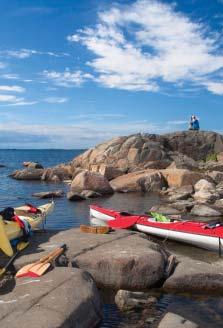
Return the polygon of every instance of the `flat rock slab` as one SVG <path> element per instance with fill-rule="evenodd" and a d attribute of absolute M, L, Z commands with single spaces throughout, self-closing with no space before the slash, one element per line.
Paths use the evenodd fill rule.
<path fill-rule="evenodd" d="M 66 243 L 68 248 L 66 254 L 68 258 L 74 266 L 81 268 L 91 273 L 97 284 L 111 287 L 119 289 L 144 289 L 153 285 L 163 277 L 165 260 L 164 256 L 160 253 L 158 245 L 148 240 L 145 235 L 137 232 L 126 230 L 117 230 L 108 234 L 93 234 L 80 232 L 80 228 L 75 228 L 66 231 L 35 234 L 31 240 L 31 244 L 14 263 L 17 270 L 23 266 L 37 260 L 62 244 Z M 0 259 L 0 265 L 4 265 L 6 258 Z"/>
<path fill-rule="evenodd" d="M 60 231 L 37 232 L 31 237 L 29 246 L 21 252 L 21 256 L 15 260 L 14 265 L 17 270 L 25 265 L 33 262 L 48 254 L 48 253 L 65 243 L 68 248 L 67 253 L 66 251 L 67 256 L 70 260 L 77 256 L 97 247 L 114 241 L 121 238 L 124 238 L 130 235 L 135 234 L 135 232 L 126 230 L 121 230 L 109 233 L 110 234 L 93 234 L 80 232 L 80 228 L 73 228 L 68 230 Z M 0 266 L 4 265 L 8 259 L 8 258 L 0 254 Z"/>
<path fill-rule="evenodd" d="M 177 291 L 178 292 L 186 292 L 211 293 L 223 293 L 223 259 L 220 258 L 219 260 L 209 262 L 207 256 L 207 261 L 205 261 L 205 257 L 202 259 L 194 259 L 183 255 L 175 254 L 178 263 L 172 275 L 167 279 L 163 285 L 164 289 Z M 203 250 L 204 254 L 205 255 L 205 250 Z"/>
<path fill-rule="evenodd" d="M 56 268 L 40 278 L 24 278 L 16 279 L 16 284 L 14 290 L 5 295 L 0 295 L 0 324 L 1 328 L 15 328 L 19 327 L 26 328 L 53 328 L 58 327 L 71 328 L 89 328 L 94 327 L 100 322 L 102 315 L 102 307 L 99 293 L 93 280 L 89 274 L 78 269 L 68 268 Z"/>

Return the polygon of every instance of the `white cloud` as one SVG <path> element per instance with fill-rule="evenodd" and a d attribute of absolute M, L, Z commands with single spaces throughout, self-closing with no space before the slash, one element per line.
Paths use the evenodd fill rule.
<path fill-rule="evenodd" d="M 15 85 L 13 86 L 4 85 L 0 85 L 0 91 L 14 92 L 21 93 L 25 92 L 25 88 L 24 88 L 20 86 Z"/>
<path fill-rule="evenodd" d="M 37 104 L 39 102 L 35 101 L 31 101 L 27 100 L 26 99 L 22 97 L 18 97 L 14 95 L 6 94 L 0 94 L 0 102 L 5 104 L 1 104 L 0 106 L 3 107 L 20 106 L 24 106 Z"/>
<path fill-rule="evenodd" d="M 68 98 L 64 98 L 60 97 L 62 98 L 58 97 L 47 97 L 49 98 L 45 98 L 45 101 L 49 103 L 64 103 L 68 101 Z"/>
<path fill-rule="evenodd" d="M 208 82 L 204 84 L 206 85 L 206 86 L 209 91 L 218 95 L 223 95 L 223 82 Z"/>
<path fill-rule="evenodd" d="M 155 123 L 150 123 L 146 121 L 142 121 L 134 122 L 136 121 L 114 122 L 110 120 L 97 124 L 94 122 L 87 122 L 84 118 L 82 122 L 78 121 L 78 123 L 64 125 L 36 124 L 23 124 L 14 121 L 7 124 L 0 123 L 0 132 L 1 136 L 8 132 L 11 144 L 16 144 L 19 139 L 19 135 L 22 137 L 26 136 L 24 143 L 18 143 L 18 146 L 26 148 L 29 143 L 33 145 L 37 144 L 36 140 L 40 138 L 39 147 L 44 147 L 78 148 L 95 146 L 95 144 L 120 135 L 128 135 L 133 133 L 144 132 L 154 133 L 155 132 L 165 132 L 169 131 L 167 128 Z"/>
<path fill-rule="evenodd" d="M 47 70 L 43 71 L 42 75 L 46 78 L 52 81 L 57 85 L 65 87 L 69 87 L 80 86 L 86 81 L 93 78 L 91 74 L 85 73 L 84 73 L 81 71 L 80 70 L 72 72 L 68 69 L 67 68 L 64 72 L 48 71 Z"/>
<path fill-rule="evenodd" d="M 1 56 L 12 57 L 19 59 L 23 59 L 28 58 L 34 55 L 46 55 L 56 57 L 70 56 L 69 54 L 65 53 L 46 52 L 31 49 L 22 48 L 24 49 L 14 50 L 4 50 L 0 51 L 0 54 Z"/>
<path fill-rule="evenodd" d="M 203 81 L 213 82 L 213 78 L 223 69 L 223 57 L 219 40 L 219 34 L 207 28 L 207 24 L 194 21 L 185 14 L 178 12 L 174 5 L 154 0 L 139 0 L 132 4 L 123 6 L 113 5 L 110 10 L 99 13 L 99 23 L 93 28 L 85 28 L 66 38 L 70 41 L 82 43 L 87 49 L 93 53 L 95 58 L 87 63 L 97 74 L 96 81 L 107 87 L 139 91 L 151 91 L 156 92 L 167 84 L 176 87 L 178 82 L 185 86 L 203 86 L 215 94 L 217 88 L 209 87 Z"/>
<path fill-rule="evenodd" d="M 19 75 L 17 74 L 3 74 L 2 73 L 1 78 L 12 80 L 16 80 L 19 79 Z"/>
<path fill-rule="evenodd" d="M 167 124 L 170 125 L 184 125 L 188 123 L 188 121 L 184 120 L 176 120 L 172 121 L 168 121 Z"/>
<path fill-rule="evenodd" d="M 101 121 L 102 120 L 119 119 L 124 118 L 127 116 L 123 114 L 113 113 L 89 113 L 87 114 L 82 114 L 71 116 L 70 119 L 75 120 L 86 120 L 90 121 L 97 120 Z"/>
<path fill-rule="evenodd" d="M 0 94 L 0 102 L 18 102 L 22 100 L 24 98 L 19 98 L 13 95 Z"/>
<path fill-rule="evenodd" d="M 27 101 L 22 98 L 13 103 L 5 105 L 5 106 L 9 107 L 14 106 L 27 106 L 34 105 L 38 103 L 38 101 Z"/>

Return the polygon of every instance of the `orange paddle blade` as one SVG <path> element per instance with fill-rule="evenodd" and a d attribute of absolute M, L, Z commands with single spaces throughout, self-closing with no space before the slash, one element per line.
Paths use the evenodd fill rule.
<path fill-rule="evenodd" d="M 59 253 L 60 255 L 61 250 L 65 250 L 66 246 L 64 245 L 61 246 L 61 247 L 51 252 L 47 255 L 43 257 L 37 261 L 33 263 L 26 265 L 19 270 L 16 274 L 17 279 L 18 278 L 21 277 L 30 276 L 30 270 L 33 268 L 38 270 L 41 266 L 49 261 L 49 262 L 54 259 L 54 256 L 58 256 L 57 254 Z"/>
<path fill-rule="evenodd" d="M 48 257 L 48 259 L 41 263 L 39 263 L 33 266 L 33 267 L 29 269 L 28 274 L 29 276 L 34 277 L 38 277 L 44 274 L 48 269 L 51 265 L 52 261 L 56 259 L 57 257 L 63 253 L 66 248 L 65 244 L 64 246 L 58 249 L 57 250 L 56 252 Z"/>
<path fill-rule="evenodd" d="M 43 275 L 49 268 L 51 265 L 50 261 L 49 263 L 39 265 L 34 267 L 29 270 L 29 276 L 32 277 L 39 277 Z"/>

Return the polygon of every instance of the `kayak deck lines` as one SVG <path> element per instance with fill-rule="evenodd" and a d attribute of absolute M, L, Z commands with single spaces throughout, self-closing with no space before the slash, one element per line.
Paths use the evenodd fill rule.
<path fill-rule="evenodd" d="M 219 224 L 212 226 L 205 222 L 199 222 L 187 220 L 175 220 L 175 219 L 163 222 L 158 222 L 154 217 L 147 215 L 137 215 L 105 208 L 95 205 L 90 205 L 90 215 L 92 224 L 98 224 L 107 225 L 115 229 L 126 228 L 134 228 L 139 231 L 149 234 L 190 244 L 203 248 L 220 252 L 223 245 L 223 226 Z"/>

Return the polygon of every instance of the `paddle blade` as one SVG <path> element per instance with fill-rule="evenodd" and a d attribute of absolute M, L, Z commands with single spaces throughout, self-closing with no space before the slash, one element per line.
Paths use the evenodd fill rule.
<path fill-rule="evenodd" d="M 25 277 L 25 276 L 29 276 L 29 270 L 35 265 L 33 264 L 30 264 L 26 265 L 19 270 L 18 271 L 16 274 L 16 278 Z"/>
<path fill-rule="evenodd" d="M 32 267 L 29 271 L 29 276 L 32 277 L 39 277 L 43 275 L 48 269 L 51 265 L 51 263 L 45 263 L 47 264 L 43 264 L 36 266 Z"/>
<path fill-rule="evenodd" d="M 134 216 L 129 216 L 131 217 L 126 217 L 122 218 L 122 217 L 114 219 L 115 220 L 110 220 L 107 222 L 109 227 L 113 228 L 114 229 L 126 229 L 131 227 L 135 225 L 138 219 L 138 217 Z"/>

